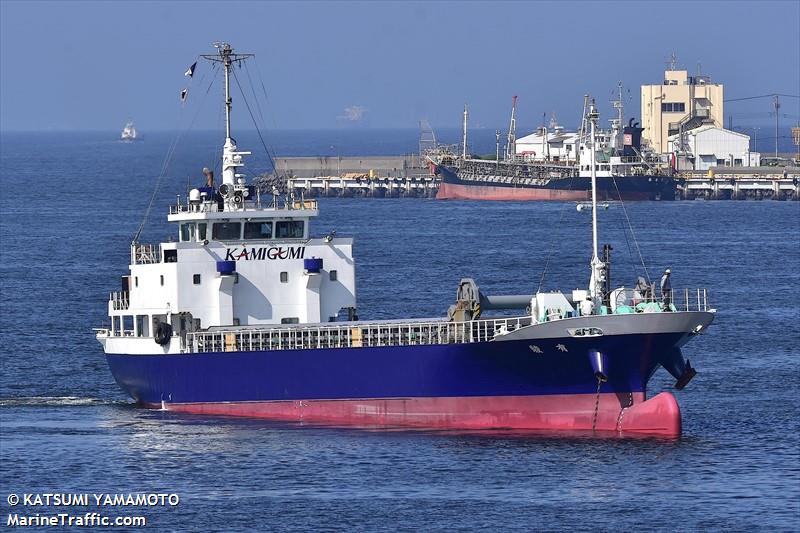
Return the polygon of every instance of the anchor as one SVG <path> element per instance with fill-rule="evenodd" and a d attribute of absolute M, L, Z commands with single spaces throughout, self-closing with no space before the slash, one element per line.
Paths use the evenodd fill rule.
<path fill-rule="evenodd" d="M 597 386 L 595 398 L 595 403 L 592 421 L 592 432 L 594 433 L 596 430 L 597 419 L 599 410 L 600 396 L 601 388 L 602 384 L 608 380 L 607 368 L 608 368 L 607 358 L 605 354 L 595 349 L 590 349 L 588 355 L 597 382 Z"/>
<path fill-rule="evenodd" d="M 590 349 L 588 355 L 595 377 L 601 382 L 606 382 L 608 379 L 608 375 L 607 371 L 608 365 L 607 358 L 605 354 L 595 349 Z"/>
<path fill-rule="evenodd" d="M 697 373 L 697 372 L 691 365 L 689 360 L 684 358 L 679 348 L 674 348 L 661 358 L 660 363 L 676 380 L 675 387 L 678 390 L 682 390 L 691 380 Z"/>

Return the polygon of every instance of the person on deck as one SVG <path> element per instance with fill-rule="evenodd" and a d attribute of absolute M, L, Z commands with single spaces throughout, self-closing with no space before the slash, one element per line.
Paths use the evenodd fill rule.
<path fill-rule="evenodd" d="M 202 171 L 206 178 L 206 187 L 214 188 L 214 175 L 213 171 L 206 167 L 204 167 Z"/>
<path fill-rule="evenodd" d="M 669 311 L 671 303 L 671 287 L 670 276 L 671 272 L 668 267 L 664 272 L 664 273 L 661 279 L 660 286 L 663 304 L 664 304 L 664 310 Z"/>

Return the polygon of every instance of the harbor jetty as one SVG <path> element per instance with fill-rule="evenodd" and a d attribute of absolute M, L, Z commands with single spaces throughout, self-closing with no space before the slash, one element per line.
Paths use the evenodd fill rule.
<path fill-rule="evenodd" d="M 288 157 L 275 158 L 280 175 L 285 176 L 288 190 L 309 197 L 407 197 L 434 198 L 441 182 L 439 176 L 434 175 L 417 154 L 396 156 Z M 739 167 L 715 167 L 707 171 L 684 171 L 679 174 L 676 200 L 800 200 L 800 165 L 787 166 Z"/>
<path fill-rule="evenodd" d="M 791 166 L 789 167 L 715 167 L 705 172 L 694 171 L 681 173 L 684 179 L 678 182 L 678 197 L 683 200 L 705 199 L 710 200 L 800 200 L 800 167 Z"/>
<path fill-rule="evenodd" d="M 306 197 L 434 197 L 438 189 L 440 179 L 431 173 L 427 165 L 418 154 L 395 156 L 331 156 L 309 157 L 280 157 L 275 160 L 276 169 L 279 175 L 286 176 L 288 190 L 301 193 Z"/>

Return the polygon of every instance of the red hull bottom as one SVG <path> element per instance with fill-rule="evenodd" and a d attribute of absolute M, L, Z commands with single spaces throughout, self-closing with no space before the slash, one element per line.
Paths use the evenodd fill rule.
<path fill-rule="evenodd" d="M 674 397 L 665 391 L 644 402 L 642 393 L 625 394 L 601 393 L 595 421 L 596 396 L 592 394 L 484 397 L 375 399 L 202 403 L 153 405 L 149 407 L 196 414 L 222 415 L 358 426 L 400 426 L 433 429 L 497 429 L 559 431 L 590 431 L 594 429 L 603 432 L 630 433 L 677 437 L 681 432 L 681 417 L 679 407 Z"/>
<path fill-rule="evenodd" d="M 465 185 L 446 183 L 442 182 L 436 195 L 437 199 L 489 200 L 508 201 L 530 201 L 534 200 L 567 201 L 587 201 L 591 199 L 591 192 L 584 190 L 574 190 L 500 187 L 480 185 Z M 622 200 L 647 200 L 650 196 L 646 193 L 622 193 Z M 618 198 L 609 198 L 601 194 L 599 199 L 608 200 L 617 200 Z"/>

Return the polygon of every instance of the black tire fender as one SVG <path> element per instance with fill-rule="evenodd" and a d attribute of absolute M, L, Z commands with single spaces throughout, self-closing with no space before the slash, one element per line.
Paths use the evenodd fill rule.
<path fill-rule="evenodd" d="M 172 327 L 169 323 L 165 322 L 159 322 L 155 329 L 154 335 L 154 339 L 156 343 L 162 346 L 167 345 L 170 341 L 172 334 Z"/>

